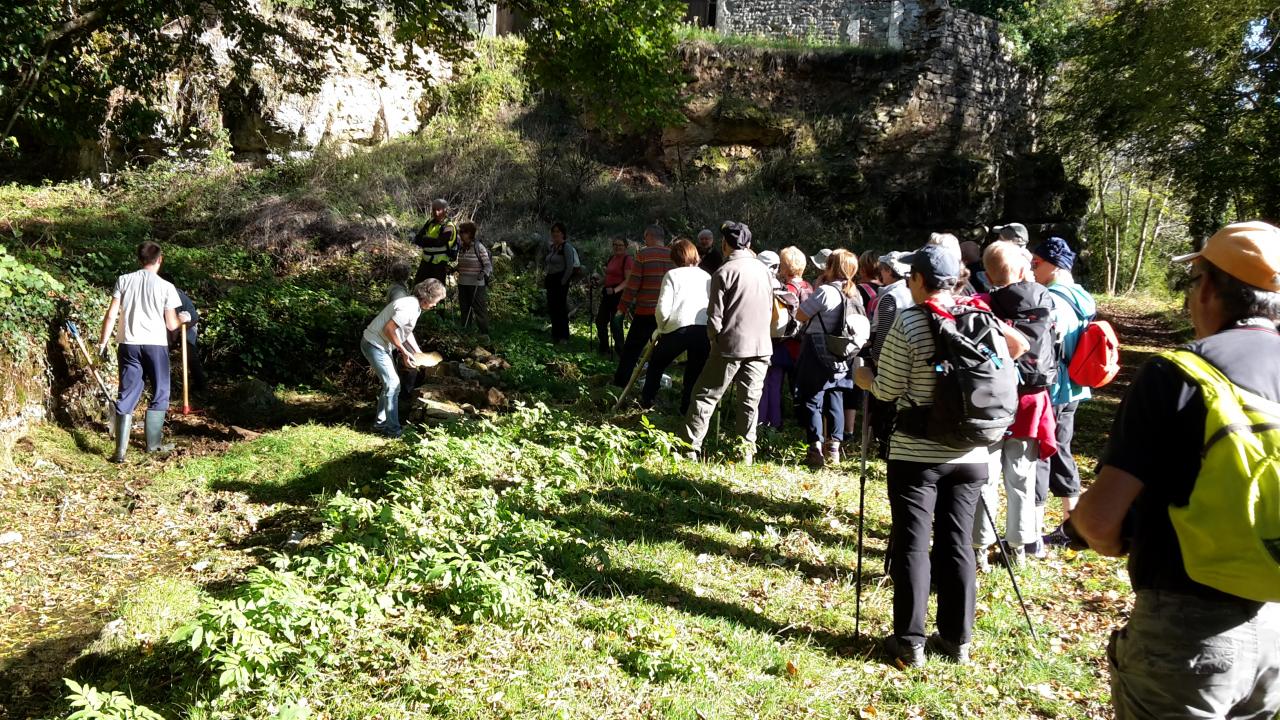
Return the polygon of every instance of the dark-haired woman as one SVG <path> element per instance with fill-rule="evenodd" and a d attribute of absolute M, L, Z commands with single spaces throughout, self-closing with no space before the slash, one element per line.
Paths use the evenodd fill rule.
<path fill-rule="evenodd" d="M 614 322 L 619 302 L 629 275 L 635 262 L 624 239 L 616 237 L 612 242 L 612 254 L 605 264 L 601 285 L 600 305 L 595 320 L 598 336 L 600 354 L 607 355 L 611 352 L 610 340 L 612 336 L 612 350 L 620 352 L 623 344 L 623 336 L 621 318 Z"/>
<path fill-rule="evenodd" d="M 481 334 L 488 335 L 489 330 L 487 297 L 488 283 L 493 273 L 492 260 L 487 248 L 476 239 L 477 227 L 474 222 L 463 222 L 458 226 L 459 250 L 457 269 L 458 274 L 457 281 L 462 324 L 463 329 L 477 328 Z"/>
<path fill-rule="evenodd" d="M 544 264 L 544 285 L 547 295 L 548 312 L 550 317 L 552 341 L 557 344 L 567 342 L 570 338 L 568 310 L 568 293 L 575 270 L 581 265 L 576 249 L 568 242 L 565 225 L 559 221 L 552 225 L 550 230 L 551 242 Z"/>

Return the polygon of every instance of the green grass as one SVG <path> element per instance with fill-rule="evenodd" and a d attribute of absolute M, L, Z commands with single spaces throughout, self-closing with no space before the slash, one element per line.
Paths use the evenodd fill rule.
<path fill-rule="evenodd" d="M 149 490 L 159 497 L 172 498 L 193 487 L 244 492 L 254 502 L 279 502 L 291 499 L 304 501 L 317 494 L 348 488 L 366 478 L 379 476 L 390 468 L 385 454 L 378 451 L 387 443 L 378 437 L 344 427 L 308 424 L 287 427 L 248 442 L 234 444 L 225 453 L 197 457 L 166 468 L 153 482 Z"/>
<path fill-rule="evenodd" d="M 544 399 L 560 410 L 525 409 L 491 422 L 469 421 L 423 431 L 406 442 L 388 442 L 340 426 L 296 425 L 164 469 L 146 492 L 169 503 L 186 490 L 233 496 L 274 509 L 292 506 L 308 514 L 309 540 L 294 555 L 271 561 L 281 544 L 272 542 L 265 567 L 206 590 L 177 575 L 161 575 L 126 594 L 117 613 L 133 631 L 91 648 L 97 659 L 70 671 L 75 680 L 126 692 L 170 718 L 261 717 L 302 702 L 315 717 L 594 718 L 1095 717 L 1106 713 L 1105 638 L 1125 607 L 1129 592 L 1122 562 L 1067 551 L 1029 565 L 1017 575 L 1040 640 L 1031 641 L 1008 578 L 1000 569 L 980 578 L 973 666 L 959 669 L 932 658 L 921 670 L 901 670 L 877 657 L 875 639 L 889 632 L 892 591 L 880 575 L 889 523 L 883 464 L 871 462 L 867 483 L 861 633 L 855 636 L 859 483 L 855 464 L 814 473 L 794 466 L 803 442 L 795 430 L 766 438 L 758 466 L 677 463 L 664 453 L 670 438 L 660 429 L 648 429 L 635 411 L 608 417 L 613 392 L 596 382 L 610 364 L 591 354 L 582 336 L 567 348 L 551 349 L 537 324 L 508 315 L 497 318 L 515 393 L 529 401 Z M 223 690 L 217 683 L 231 639 L 198 653 L 162 637 L 195 618 L 216 629 L 220 612 L 251 597 L 260 608 L 285 607 L 304 614 L 307 629 L 286 643 L 277 634 L 277 611 L 250 612 L 247 624 L 288 647 L 313 648 L 320 666 L 302 673 L 292 659 Z M 1076 455 L 1087 478 L 1106 435 L 1117 387 L 1081 407 Z M 1167 332 L 1172 305 L 1145 301 L 1106 304 L 1121 325 Z M 102 443 L 59 435 L 48 439 L 50 456 L 71 461 L 84 449 L 100 453 Z M 416 562 L 454 569 L 469 585 L 446 585 L 411 574 Z M 1130 368 L 1156 347 L 1136 340 L 1125 346 Z M 354 606 L 359 619 L 336 621 L 327 613 Z M 677 426 L 668 413 L 651 418 L 661 429 Z"/>
<path fill-rule="evenodd" d="M 1042 639 L 1030 642 L 1006 575 L 982 577 L 973 667 L 960 669 L 932 659 L 923 670 L 901 671 L 876 658 L 872 639 L 888 632 L 892 589 L 880 586 L 880 567 L 888 521 L 882 467 L 874 462 L 868 482 L 863 638 L 854 637 L 857 479 L 851 468 L 813 473 L 770 462 L 755 467 L 673 464 L 642 439 L 616 452 L 600 450 L 593 425 L 564 414 L 524 421 L 518 416 L 494 426 L 455 426 L 433 432 L 399 453 L 413 476 L 426 472 L 456 486 L 480 488 L 538 466 L 551 475 L 527 478 L 499 496 L 501 506 L 564 534 L 544 559 L 555 580 L 537 599 L 506 620 L 471 621 L 436 603 L 405 607 L 400 615 L 360 624 L 332 642 L 336 666 L 317 673 L 281 675 L 278 685 L 245 693 L 221 693 L 182 682 L 159 694 L 145 687 L 142 677 L 194 677 L 217 672 L 176 648 L 149 656 L 118 652 L 118 666 L 104 677 L 136 692 L 139 699 L 175 717 L 260 716 L 267 704 L 304 699 L 318 717 L 408 717 L 425 713 L 452 718 L 553 717 L 785 718 L 836 717 L 1093 717 L 1107 700 L 1098 670 L 1108 618 L 1095 616 L 1106 593 L 1125 594 L 1117 563 L 1086 555 L 1060 555 L 1047 564 L 1032 564 L 1019 577 Z M 315 478 L 336 461 L 387 451 L 348 431 L 305 426 L 282 430 L 173 471 L 173 481 L 238 482 L 243 493 L 305 497 L 333 486 Z M 362 495 L 377 499 L 395 485 L 369 474 Z M 574 438 L 590 451 L 563 457 L 565 438 Z M 431 505 L 435 497 L 414 495 L 391 501 L 394 508 L 412 497 Z"/>

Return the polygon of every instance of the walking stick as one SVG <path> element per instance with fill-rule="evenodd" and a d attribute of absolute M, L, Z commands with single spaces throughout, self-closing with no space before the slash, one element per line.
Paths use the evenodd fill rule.
<path fill-rule="evenodd" d="M 1015 593 L 1023 613 L 1033 640 L 1038 642 L 1038 637 L 1035 630 L 1026 604 L 1020 591 L 1012 565 L 1004 541 L 998 540 L 996 544 L 999 547 Z M 979 500 L 983 506 L 984 513 L 993 530 L 998 533 L 993 517 L 987 504 Z"/>
<path fill-rule="evenodd" d="M 181 337 L 182 387 L 183 385 L 183 407 L 182 412 L 185 416 L 191 414 L 191 409 L 189 399 L 189 381 L 188 362 L 187 339 L 187 323 L 181 323 L 180 329 Z"/>
<path fill-rule="evenodd" d="M 655 340 L 651 337 L 645 347 L 636 365 L 628 382 L 622 391 L 612 410 L 615 413 L 619 411 L 627 396 L 635 384 L 649 359 L 655 344 Z"/>
<path fill-rule="evenodd" d="M 867 458 L 870 432 L 869 423 L 869 391 L 864 391 L 862 406 L 862 416 L 863 420 L 861 436 L 859 498 L 859 517 L 857 543 L 855 614 L 855 638 L 860 638 L 861 591 L 863 582 L 862 571 L 862 563 L 864 544 L 864 526 L 865 492 L 867 473 Z"/>

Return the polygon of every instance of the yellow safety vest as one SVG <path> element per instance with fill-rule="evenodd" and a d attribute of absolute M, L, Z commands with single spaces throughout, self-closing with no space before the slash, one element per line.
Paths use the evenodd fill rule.
<path fill-rule="evenodd" d="M 425 234 L 425 241 L 421 244 L 425 261 L 435 264 L 442 264 L 450 262 L 456 243 L 456 228 L 452 221 L 447 220 L 443 223 L 428 222 Z M 450 232 L 442 233 L 447 228 Z M 447 236 L 442 238 L 442 234 Z"/>

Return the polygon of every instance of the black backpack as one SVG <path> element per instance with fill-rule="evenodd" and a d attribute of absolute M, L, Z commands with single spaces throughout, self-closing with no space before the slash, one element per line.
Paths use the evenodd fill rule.
<path fill-rule="evenodd" d="M 992 291 L 990 295 L 992 308 L 997 317 L 1011 321 L 1013 325 L 1029 342 L 1030 349 L 1015 361 L 1018 370 L 1020 387 L 1030 389 L 1040 389 L 1050 387 L 1056 382 L 1059 362 L 1052 319 L 1053 301 L 1047 288 L 1037 283 L 1020 282 Z"/>
<path fill-rule="evenodd" d="M 1013 423 L 1018 404 L 1018 374 L 1015 364 L 1008 356 L 1000 320 L 990 311 L 967 305 L 959 305 L 945 310 L 927 304 L 919 306 L 928 319 L 937 350 L 930 361 L 938 375 L 932 405 L 914 406 L 899 411 L 896 429 L 958 450 L 991 445 L 1003 438 L 1008 427 Z"/>
<path fill-rule="evenodd" d="M 827 328 L 821 312 L 811 316 L 805 325 L 805 336 L 813 343 L 819 359 L 826 368 L 842 372 L 847 371 L 853 360 L 870 339 L 870 323 L 860 298 L 856 296 L 850 298 L 843 293 L 843 284 L 834 284 L 841 298 L 840 315 L 844 319 L 842 328 Z M 816 319 L 824 332 L 811 334 L 807 332 L 807 326 Z"/>

